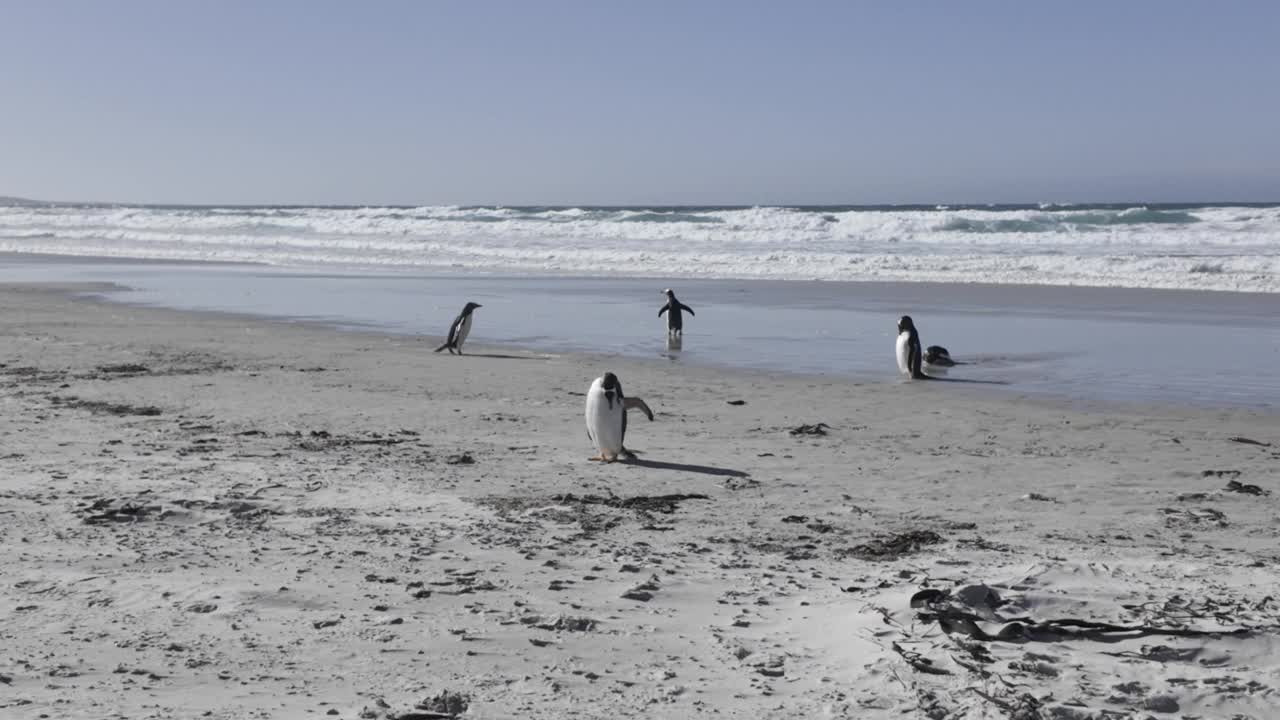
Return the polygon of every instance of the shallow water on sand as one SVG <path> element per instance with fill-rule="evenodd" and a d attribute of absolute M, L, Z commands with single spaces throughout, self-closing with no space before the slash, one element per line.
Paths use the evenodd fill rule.
<path fill-rule="evenodd" d="M 1089 400 L 1275 410 L 1280 407 L 1280 295 L 1056 287 L 613 278 L 501 277 L 480 275 L 322 274 L 250 266 L 66 261 L 20 256 L 0 257 L 0 281 L 110 281 L 133 289 L 104 295 L 110 300 L 183 309 L 224 311 L 309 320 L 429 336 L 423 347 L 430 350 L 466 300 L 482 303 L 470 341 L 476 345 L 506 344 L 550 351 L 575 350 L 786 372 L 834 374 L 863 380 L 898 382 L 893 350 L 898 315 L 912 314 L 925 344 L 943 344 L 962 365 L 945 374 L 953 380 L 982 382 L 1001 391 Z M 669 285 L 698 315 L 686 318 L 682 350 L 667 350 L 660 291 Z"/>

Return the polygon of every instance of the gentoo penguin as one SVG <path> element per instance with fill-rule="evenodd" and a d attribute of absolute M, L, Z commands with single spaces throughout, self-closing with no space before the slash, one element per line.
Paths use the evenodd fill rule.
<path fill-rule="evenodd" d="M 473 302 L 468 302 L 460 313 L 450 326 L 446 342 L 434 350 L 438 353 L 447 348 L 452 355 L 455 351 L 462 355 L 462 347 L 468 336 L 471 329 L 473 311 L 483 306 Z"/>
<path fill-rule="evenodd" d="M 896 343 L 896 353 L 898 366 L 901 372 L 912 379 L 933 379 L 923 373 L 921 368 L 922 362 L 921 346 L 918 334 L 911 317 L 903 315 L 900 319 L 897 326 L 899 332 Z"/>
<path fill-rule="evenodd" d="M 942 367 L 951 367 L 959 364 L 951 358 L 947 349 L 937 345 L 927 347 L 924 352 L 924 364 Z"/>
<path fill-rule="evenodd" d="M 677 300 L 672 290 L 668 288 L 661 291 L 667 296 L 668 300 L 667 304 L 661 308 L 658 314 L 660 318 L 665 312 L 667 314 L 668 335 L 682 335 L 682 311 L 687 311 L 691 315 L 696 315 L 691 308 Z"/>
<path fill-rule="evenodd" d="M 620 458 L 630 458 L 634 455 L 625 449 L 624 440 L 627 423 L 627 409 L 634 408 L 641 410 L 652 422 L 654 415 L 641 398 L 625 398 L 617 376 L 607 371 L 603 376 L 594 380 L 586 394 L 585 419 L 588 437 L 598 450 L 598 455 L 589 459 L 595 461 L 613 462 Z"/>

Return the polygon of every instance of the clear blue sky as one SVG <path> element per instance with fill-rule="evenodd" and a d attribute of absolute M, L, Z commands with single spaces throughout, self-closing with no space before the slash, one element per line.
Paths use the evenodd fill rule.
<path fill-rule="evenodd" d="M 0 193 L 49 199 L 214 203 L 560 204 L 982 202 L 1280 199 L 1280 1 L 756 2 L 532 2 L 104 1 L 0 0 Z"/>

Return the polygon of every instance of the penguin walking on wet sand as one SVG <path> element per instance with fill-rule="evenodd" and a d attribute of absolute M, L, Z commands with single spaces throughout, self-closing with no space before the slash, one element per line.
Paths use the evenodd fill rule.
<path fill-rule="evenodd" d="M 672 290 L 668 288 L 661 291 L 668 297 L 668 302 L 658 312 L 659 317 L 667 313 L 668 336 L 682 336 L 683 321 L 682 312 L 686 311 L 692 316 L 696 316 L 693 309 L 682 303 L 677 299 Z"/>
<path fill-rule="evenodd" d="M 630 459 L 635 455 L 626 450 L 624 443 L 628 409 L 640 409 L 651 422 L 654 418 L 653 412 L 641 398 L 625 398 L 619 379 L 611 372 L 607 372 L 602 376 L 595 379 L 587 392 L 585 408 L 585 420 L 588 437 L 598 451 L 598 455 L 588 458 L 593 461 L 613 462 L 619 459 Z"/>
<path fill-rule="evenodd" d="M 896 345 L 897 364 L 901 373 L 914 380 L 928 380 L 935 379 L 923 373 L 922 368 L 922 351 L 919 336 L 911 317 L 904 315 L 900 319 L 897 326 L 898 334 Z"/>
<path fill-rule="evenodd" d="M 446 342 L 433 351 L 437 353 L 447 348 L 453 355 L 455 351 L 461 356 L 462 348 L 470 332 L 473 322 L 473 311 L 483 306 L 473 302 L 468 302 L 460 313 L 450 326 Z"/>

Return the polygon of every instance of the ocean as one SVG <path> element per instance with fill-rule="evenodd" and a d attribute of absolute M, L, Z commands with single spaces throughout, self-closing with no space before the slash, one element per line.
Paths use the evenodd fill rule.
<path fill-rule="evenodd" d="M 189 207 L 54 205 L 0 207 L 0 282 L 112 282 L 129 289 L 100 294 L 109 301 L 183 309 L 240 313 L 420 336 L 428 353 L 466 300 L 480 302 L 471 344 L 520 347 L 551 352 L 572 351 L 776 372 L 842 376 L 858 382 L 899 382 L 892 352 L 898 315 L 912 314 L 926 344 L 943 344 L 962 365 L 947 373 L 956 388 L 1103 402 L 1277 411 L 1280 402 L 1280 205 L 1229 205 L 742 208 L 726 207 L 591 208 Z M 699 314 L 687 320 L 683 347 L 667 348 L 659 292 L 669 285 Z"/>
<path fill-rule="evenodd" d="M 438 270 L 590 277 L 603 276 L 1016 284 L 1280 292 L 1280 204 L 1249 204 L 738 207 L 226 207 L 26 204 L 0 207 L 0 252 L 161 260 L 234 262 L 328 271 L 420 272 Z"/>

